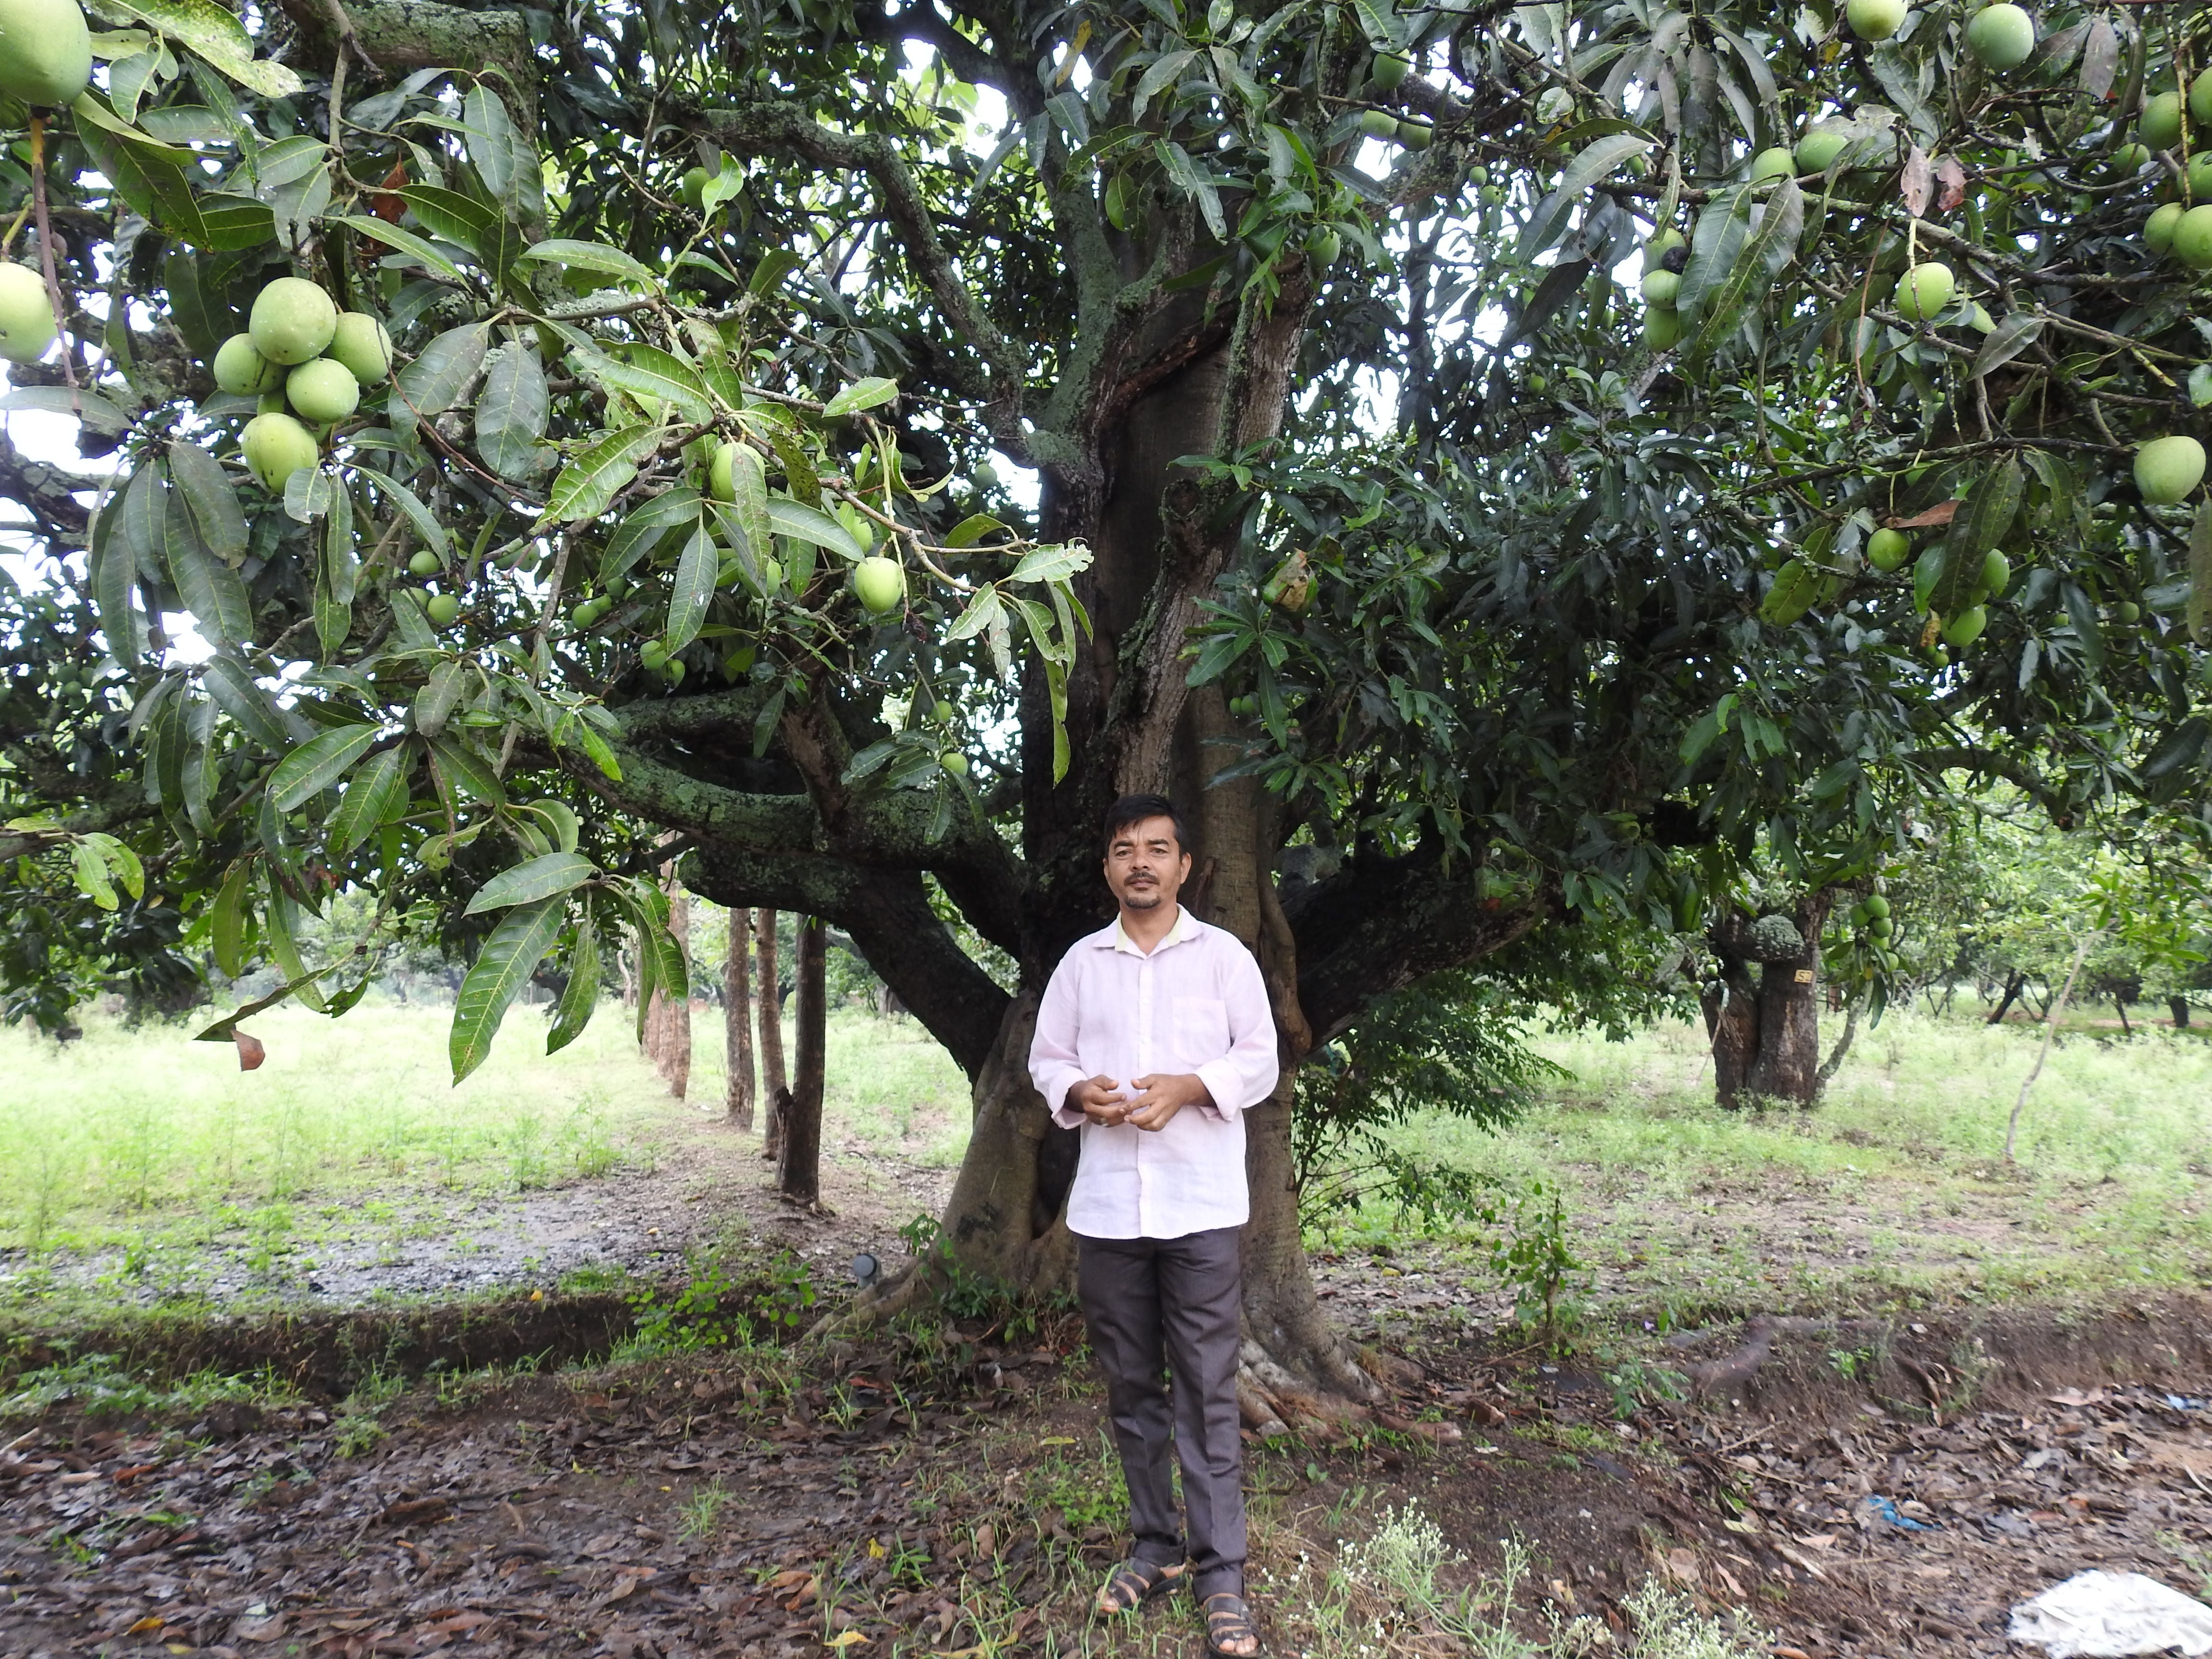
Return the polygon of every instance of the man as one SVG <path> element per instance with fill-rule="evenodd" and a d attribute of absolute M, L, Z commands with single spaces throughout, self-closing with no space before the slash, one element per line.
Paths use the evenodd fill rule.
<path fill-rule="evenodd" d="M 1208 1651 L 1224 1659 L 1250 1659 L 1260 1645 L 1243 1591 L 1246 1537 L 1236 1381 L 1241 1343 L 1241 1229 L 1249 1215 L 1243 1111 L 1270 1096 L 1279 1078 L 1276 1036 L 1264 983 L 1254 957 L 1234 935 L 1197 921 L 1176 902 L 1192 864 L 1183 821 L 1165 797 L 1138 794 L 1116 801 L 1105 820 L 1104 877 L 1120 908 L 1115 924 L 1076 943 L 1056 969 L 1041 1003 L 1029 1069 L 1058 1123 L 1081 1130 L 1079 1167 L 1068 1200 L 1068 1224 L 1079 1243 L 1079 1296 L 1107 1384 L 1109 1410 L 1132 1504 L 1132 1557 L 1115 1569 L 1094 1605 L 1102 1618 L 1126 1614 L 1189 1576 L 1206 1617 Z M 1176 1511 L 1168 1461 L 1170 1440 L 1181 1462 L 1189 1543 Z"/>

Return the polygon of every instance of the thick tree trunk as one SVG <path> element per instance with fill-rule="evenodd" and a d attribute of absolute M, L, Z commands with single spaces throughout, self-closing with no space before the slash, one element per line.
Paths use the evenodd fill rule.
<path fill-rule="evenodd" d="M 1831 902 L 1826 894 L 1815 892 L 1800 902 L 1791 919 L 1805 947 L 1796 955 L 1759 962 L 1754 980 L 1750 962 L 1755 948 L 1750 919 L 1733 911 L 1724 915 L 1711 930 L 1708 940 L 1721 962 L 1720 974 L 1701 999 L 1714 1063 L 1717 1103 L 1729 1109 L 1761 1097 L 1808 1106 L 1817 1103 L 1823 1080 L 1819 1041 L 1819 942 Z"/>
<path fill-rule="evenodd" d="M 1807 947 L 1802 954 L 1762 964 L 1759 995 L 1759 1054 L 1745 1085 L 1749 1091 L 1760 1097 L 1805 1105 L 1814 1104 L 1819 1096 L 1820 1058 L 1819 1031 L 1818 975 L 1820 935 L 1830 903 L 1824 895 L 1815 894 L 1799 902 L 1793 918 Z"/>
<path fill-rule="evenodd" d="M 726 1121 L 742 1131 L 751 1130 L 755 1113 L 756 1082 L 752 1035 L 753 1011 L 749 961 L 751 947 L 752 911 L 742 908 L 729 911 L 728 942 L 724 974 L 724 1000 L 726 1078 L 725 1100 Z"/>
<path fill-rule="evenodd" d="M 773 1159 L 781 1158 L 788 1090 L 781 1021 L 777 933 L 779 912 L 763 908 L 757 913 L 756 929 L 758 976 L 758 1034 L 763 1096 L 767 1103 L 763 1156 Z"/>
<path fill-rule="evenodd" d="M 796 1044 L 794 1074 L 778 1164 L 778 1191 L 786 1200 L 811 1206 L 818 1201 L 822 1119 L 826 1077 L 826 942 L 824 924 L 818 917 L 805 917 L 799 923 L 795 960 Z"/>
<path fill-rule="evenodd" d="M 2186 998 L 2176 995 L 2167 999 L 2173 1024 L 2176 1030 L 2187 1030 L 2190 1024 L 2190 1003 Z"/>

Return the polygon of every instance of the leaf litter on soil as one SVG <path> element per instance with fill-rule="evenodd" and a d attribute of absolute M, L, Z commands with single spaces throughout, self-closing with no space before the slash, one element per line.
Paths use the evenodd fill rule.
<path fill-rule="evenodd" d="M 973 1336 L 957 1374 L 904 1375 L 885 1356 L 845 1353 L 810 1381 L 783 1356 L 698 1355 L 590 1373 L 448 1385 L 447 1393 L 266 1408 L 220 1401 L 188 1423 L 50 1418 L 0 1449 L 0 1651 L 332 1655 L 559 1652 L 660 1659 L 683 1655 L 1144 1653 L 1194 1651 L 1196 1625 L 1179 1601 L 1115 1632 L 1090 1626 L 1083 1604 L 1121 1547 L 1114 1469 L 1087 1373 L 1068 1363 L 1079 1334 L 1067 1321 L 1023 1345 Z M 1633 1644 L 1623 1609 L 1654 1583 L 1689 1607 L 1778 1633 L 1776 1654 L 1859 1656 L 1999 1652 L 2009 1606 L 2087 1565 L 2145 1571 L 2191 1590 L 2212 1564 L 2212 1408 L 2172 1381 L 2082 1385 L 1945 1408 L 1847 1383 L 1820 1361 L 1745 1383 L 1738 1403 L 1637 1405 L 1622 1422 L 1601 1381 L 1573 1365 L 1464 1346 L 1423 1352 L 1424 1382 L 1397 1408 L 1466 1425 L 1458 1442 L 1400 1432 L 1251 1452 L 1255 1599 L 1272 1652 L 1331 1656 L 1468 1653 L 1468 1620 L 1495 1619 L 1496 1568 L 1509 1550 L 1528 1564 L 1516 1618 L 1532 1642 L 1580 1617 Z M 1432 1590 L 1410 1600 L 1376 1570 L 1352 1581 L 1385 1516 L 1432 1515 L 1450 1549 Z M 2187 1374 L 2202 1372 L 2207 1306 L 2172 1304 L 2152 1328 Z"/>

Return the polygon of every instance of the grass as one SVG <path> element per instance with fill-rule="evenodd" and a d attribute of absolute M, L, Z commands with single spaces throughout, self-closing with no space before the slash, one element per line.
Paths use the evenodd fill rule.
<path fill-rule="evenodd" d="M 617 1017 L 598 1018 L 580 1042 L 555 1057 L 543 1056 L 540 1012 L 517 1008 L 500 1037 L 495 1061 L 456 1090 L 449 1085 L 444 1052 L 446 1011 L 366 1005 L 336 1023 L 295 1010 L 276 1010 L 252 1023 L 269 1054 L 260 1070 L 240 1073 L 231 1046 L 193 1043 L 184 1026 L 131 1030 L 94 1018 L 81 1041 L 58 1047 L 19 1028 L 0 1031 L 0 1066 L 9 1083 L 0 1105 L 0 1243 L 31 1253 L 137 1244 L 182 1222 L 245 1227 L 280 1254 L 301 1205 L 422 1192 L 507 1192 L 603 1175 L 652 1160 L 651 1129 L 667 1103 Z"/>
<path fill-rule="evenodd" d="M 1713 1312 L 1984 1301 L 2212 1283 L 2212 1044 L 2159 1028 L 2124 1041 L 2104 1030 L 2069 1032 L 2057 1044 L 2025 1109 L 2015 1167 L 2002 1163 L 2005 1124 L 2040 1035 L 2034 1029 L 1894 1012 L 1859 1041 L 1817 1110 L 1719 1110 L 1700 1029 L 1689 1024 L 1650 1030 L 1626 1044 L 1566 1035 L 1539 1037 L 1538 1047 L 1574 1074 L 1516 1125 L 1494 1136 L 1458 1121 L 1419 1119 L 1400 1133 L 1402 1148 L 1520 1182 L 1540 1178 L 1564 1190 L 1573 1248 L 1599 1270 L 1599 1299 L 1665 1321 Z M 1373 1203 L 1327 1232 L 1326 1243 L 1386 1248 L 1403 1228 L 1383 1205 Z M 1442 1239 L 1470 1248 L 1472 1239 L 1444 1230 Z"/>
<path fill-rule="evenodd" d="M 1695 1025 L 1663 1026 L 1620 1045 L 1573 1035 L 1538 1035 L 1537 1045 L 1572 1074 L 1516 1126 L 1495 1136 L 1453 1120 L 1419 1118 L 1398 1133 L 1406 1150 L 1488 1171 L 1522 1189 L 1538 1178 L 1563 1195 L 1568 1243 L 1596 1275 L 1581 1310 L 1668 1326 L 1756 1310 L 1816 1311 L 2155 1290 L 2212 1279 L 2212 1046 L 2190 1032 L 2077 1028 L 2056 1047 L 2023 1117 L 2018 1165 L 2002 1164 L 2004 1123 L 2039 1036 L 2033 1028 L 1896 1011 L 1859 1042 L 1819 1109 L 1723 1112 L 1711 1104 L 1710 1063 Z M 91 1022 L 85 1039 L 61 1048 L 21 1030 L 0 1031 L 0 1250 L 104 1255 L 117 1282 L 143 1288 L 216 1248 L 272 1285 L 331 1228 L 380 1227 L 402 1260 L 410 1228 L 441 1228 L 457 1202 L 648 1167 L 686 1123 L 719 1111 L 723 1089 L 719 1013 L 696 1012 L 690 1104 L 671 1102 L 611 1003 L 571 1049 L 542 1055 L 542 1009 L 517 1008 L 490 1063 L 457 1091 L 447 1082 L 445 1009 L 368 1004 L 337 1023 L 280 1010 L 254 1023 L 270 1053 L 260 1071 L 240 1074 L 228 1046 L 191 1043 L 188 1030 Z M 951 1167 L 965 1151 L 969 1112 L 960 1072 L 915 1023 L 845 1008 L 830 1018 L 825 1157 L 874 1180 L 885 1166 Z M 1447 1227 L 1433 1234 L 1455 1303 L 1498 1288 L 1486 1239 Z M 1412 1237 L 1404 1221 L 1376 1200 L 1316 1234 L 1320 1245 L 1389 1252 Z"/>
<path fill-rule="evenodd" d="M 965 1152 L 969 1134 L 969 1088 L 958 1066 L 916 1019 L 902 1017 L 886 1019 L 850 1008 L 834 1011 L 827 1023 L 823 1113 L 825 1150 L 887 1158 L 934 1169 L 957 1168 Z M 693 1013 L 694 1061 L 689 1097 L 705 1109 L 715 1107 L 725 1097 L 726 1077 L 720 1009 Z M 795 1049 L 795 1034 L 787 1018 L 784 1045 L 787 1059 Z"/>

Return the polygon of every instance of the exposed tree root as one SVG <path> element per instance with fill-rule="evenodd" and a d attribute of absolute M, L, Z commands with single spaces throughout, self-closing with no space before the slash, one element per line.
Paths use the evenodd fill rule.
<path fill-rule="evenodd" d="M 1686 1371 L 1694 1394 L 1711 1395 L 1749 1383 L 1766 1360 L 1777 1336 L 1825 1334 L 1838 1328 L 1837 1322 L 1805 1317 L 1759 1315 L 1747 1323 L 1740 1346 L 1719 1358 L 1691 1365 Z"/>

